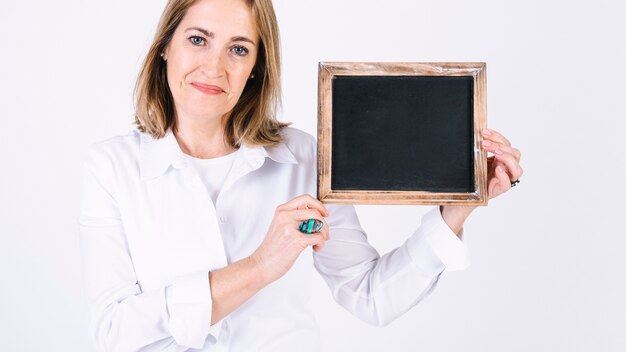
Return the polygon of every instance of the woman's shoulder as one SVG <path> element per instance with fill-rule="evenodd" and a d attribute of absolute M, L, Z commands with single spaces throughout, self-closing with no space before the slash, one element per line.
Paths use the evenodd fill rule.
<path fill-rule="evenodd" d="M 131 162 L 138 158 L 140 144 L 141 140 L 150 137 L 134 128 L 128 133 L 111 137 L 94 143 L 89 146 L 87 150 L 87 154 L 85 160 L 85 166 L 93 168 L 100 167 L 103 165 L 112 165 L 127 162 Z"/>
<path fill-rule="evenodd" d="M 313 159 L 316 155 L 317 151 L 317 143 L 315 138 L 309 133 L 293 127 L 284 127 L 281 132 L 283 139 L 281 144 L 288 149 L 295 156 L 298 161 L 304 161 Z M 277 146 L 281 148 L 281 145 Z"/>
<path fill-rule="evenodd" d="M 282 129 L 283 142 L 290 150 L 295 151 L 303 149 L 309 149 L 312 147 L 317 147 L 317 142 L 313 136 L 307 132 L 301 130 L 294 127 L 286 127 Z"/>

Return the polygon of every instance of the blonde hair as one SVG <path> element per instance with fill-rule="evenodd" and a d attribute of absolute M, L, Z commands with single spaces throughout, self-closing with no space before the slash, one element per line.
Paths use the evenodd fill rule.
<path fill-rule="evenodd" d="M 280 131 L 289 124 L 278 121 L 275 116 L 281 100 L 280 65 L 280 42 L 278 25 L 271 0 L 245 0 L 250 7 L 256 20 L 260 41 L 256 64 L 252 71 L 255 77 L 249 80 L 240 97 L 227 119 L 225 126 L 225 138 L 230 145 L 236 147 L 242 144 L 253 146 L 273 146 L 281 141 Z M 163 137 L 169 129 L 176 130 L 176 115 L 173 97 L 168 85 L 166 63 L 161 56 L 189 8 L 199 0 L 169 0 L 162 15 L 153 41 L 140 71 L 135 88 L 135 122 L 139 130 L 149 134 L 157 139 Z"/>

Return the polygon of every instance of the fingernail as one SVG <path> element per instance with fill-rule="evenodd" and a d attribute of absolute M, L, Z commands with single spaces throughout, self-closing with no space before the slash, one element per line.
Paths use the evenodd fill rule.
<path fill-rule="evenodd" d="M 486 135 L 490 135 L 492 133 L 487 129 L 486 128 L 482 130 L 482 133 Z"/>
<path fill-rule="evenodd" d="M 486 147 L 489 147 L 493 144 L 489 141 L 483 141 L 483 145 Z"/>

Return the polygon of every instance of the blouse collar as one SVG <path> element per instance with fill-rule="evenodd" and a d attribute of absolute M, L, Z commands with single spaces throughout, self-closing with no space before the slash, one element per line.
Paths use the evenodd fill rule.
<path fill-rule="evenodd" d="M 140 137 L 139 162 L 141 179 L 144 180 L 158 177 L 164 174 L 168 170 L 170 166 L 175 169 L 184 168 L 189 165 L 189 160 L 184 155 L 174 135 L 170 129 L 163 138 L 155 139 L 150 135 L 136 130 Z M 258 168 L 264 163 L 266 156 L 278 163 L 293 164 L 298 164 L 298 161 L 283 141 L 275 147 L 253 147 L 242 144 L 240 148 L 242 161 L 254 169 Z"/>

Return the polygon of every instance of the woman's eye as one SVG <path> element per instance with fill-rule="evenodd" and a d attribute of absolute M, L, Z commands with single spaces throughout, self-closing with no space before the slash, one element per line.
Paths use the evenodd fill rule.
<path fill-rule="evenodd" d="M 189 39 L 193 45 L 200 45 L 204 44 L 204 39 L 198 36 L 193 36 L 189 38 Z"/>
<path fill-rule="evenodd" d="M 248 49 L 242 46 L 235 46 L 237 47 L 233 47 L 232 50 L 236 55 L 240 56 L 244 56 L 248 54 Z"/>

